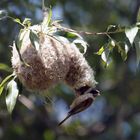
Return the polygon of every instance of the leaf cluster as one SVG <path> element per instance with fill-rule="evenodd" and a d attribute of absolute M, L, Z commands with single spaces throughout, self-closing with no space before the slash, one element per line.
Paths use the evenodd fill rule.
<path fill-rule="evenodd" d="M 29 33 L 29 38 L 32 45 L 37 51 L 40 49 L 42 41 L 45 36 L 49 36 L 57 40 L 63 44 L 64 42 L 65 44 L 65 40 L 69 41 L 72 44 L 76 45 L 81 51 L 81 52 L 85 53 L 87 49 L 87 44 L 84 40 L 82 36 L 77 33 L 76 33 L 71 30 L 61 30 L 62 26 L 60 25 L 60 21 L 52 21 L 52 11 L 50 8 L 46 14 L 44 14 L 44 18 L 42 22 L 38 27 L 41 27 L 41 29 L 36 29 L 36 27 L 32 26 L 31 19 L 27 18 L 24 19 L 24 21 L 22 21 L 18 18 L 14 18 L 7 15 L 7 18 L 9 18 L 13 21 L 18 24 L 22 27 L 19 32 L 18 36 L 15 40 L 13 44 L 16 47 L 21 63 L 28 67 L 29 66 L 30 68 L 30 65 L 25 62 L 20 52 L 21 47 L 23 47 L 23 40 L 27 33 Z M 17 78 L 15 73 L 13 73 L 5 78 L 1 83 L 0 86 L 0 94 L 1 96 L 2 92 L 6 91 L 6 103 L 9 114 L 10 112 L 11 114 L 15 106 L 17 98 L 19 94 L 19 89 L 18 84 L 16 78 Z M 0 16 L 3 16 L 3 12 L 0 12 Z"/>
<path fill-rule="evenodd" d="M 128 52 L 130 51 L 131 47 L 133 47 L 134 46 L 136 50 L 137 64 L 138 67 L 140 60 L 140 37 L 139 39 L 140 33 L 140 22 L 135 23 L 137 24 L 127 27 L 115 25 L 109 25 L 105 34 L 108 38 L 108 42 L 102 46 L 101 47 L 96 54 L 101 56 L 101 57 L 105 64 L 105 66 L 107 66 L 112 62 L 112 58 L 111 55 L 114 49 L 117 49 L 119 54 L 120 54 L 124 62 L 127 58 Z M 125 35 L 123 39 L 119 40 L 115 40 L 112 36 L 115 34 L 117 34 L 121 36 L 121 34 L 123 34 Z"/>
<path fill-rule="evenodd" d="M 23 41 L 25 36 L 28 31 L 29 35 L 29 38 L 32 45 L 37 51 L 40 49 L 42 41 L 45 36 L 49 36 L 55 39 L 63 44 L 67 41 L 72 44 L 77 46 L 82 53 L 86 53 L 88 44 L 87 43 L 83 38 L 80 33 L 84 33 L 88 35 L 106 35 L 108 38 L 108 42 L 101 46 L 96 54 L 99 55 L 104 62 L 107 67 L 112 61 L 111 53 L 112 54 L 114 49 L 117 49 L 123 60 L 125 61 L 127 58 L 128 53 L 131 47 L 134 46 L 136 50 L 137 60 L 137 65 L 139 65 L 140 59 L 140 23 L 139 21 L 134 25 L 127 27 L 122 26 L 118 25 L 109 25 L 106 31 L 107 32 L 96 33 L 84 32 L 72 30 L 72 29 L 61 26 L 60 21 L 52 21 L 52 11 L 50 8 L 46 14 L 44 14 L 44 18 L 42 22 L 42 23 L 38 26 L 42 28 L 40 30 L 36 30 L 32 24 L 31 19 L 27 18 L 22 22 L 20 19 L 11 17 L 7 15 L 8 14 L 3 12 L 5 11 L 0 11 L 0 15 L 1 19 L 6 16 L 11 19 L 22 27 L 17 38 L 16 37 L 15 42 L 14 44 L 16 48 L 19 55 L 20 61 L 27 66 L 31 66 L 25 62 L 20 53 L 20 48 L 23 47 Z M 19 93 L 17 81 L 16 83 L 16 75 L 13 73 L 5 78 L 1 83 L 0 86 L 0 96 L 4 90 L 5 88 L 6 94 L 6 103 L 8 110 L 9 113 L 12 113 L 13 110 Z M 121 34 L 124 33 L 126 37 L 122 40 L 124 41 L 117 40 L 112 36 L 116 34 Z"/>

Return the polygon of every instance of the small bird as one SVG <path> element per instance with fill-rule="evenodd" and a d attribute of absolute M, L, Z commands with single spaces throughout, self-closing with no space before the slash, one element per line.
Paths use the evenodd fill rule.
<path fill-rule="evenodd" d="M 99 91 L 92 88 L 89 88 L 89 89 L 80 95 L 76 97 L 76 98 L 72 103 L 70 107 L 70 110 L 65 118 L 66 119 L 64 119 L 57 125 L 59 126 L 63 123 L 71 116 L 80 112 L 81 112 L 89 107 L 95 99 L 97 95 L 98 96 L 100 95 Z M 84 89 L 86 88 L 81 88 Z"/>

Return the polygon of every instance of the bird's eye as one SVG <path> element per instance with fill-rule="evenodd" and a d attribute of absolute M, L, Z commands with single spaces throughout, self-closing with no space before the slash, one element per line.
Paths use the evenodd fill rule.
<path fill-rule="evenodd" d="M 100 95 L 100 91 L 95 89 L 91 89 L 90 93 L 92 93 L 95 98 L 97 96 Z"/>

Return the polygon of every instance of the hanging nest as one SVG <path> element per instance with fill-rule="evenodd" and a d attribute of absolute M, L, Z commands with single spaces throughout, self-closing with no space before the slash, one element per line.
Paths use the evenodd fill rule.
<path fill-rule="evenodd" d="M 60 28 L 53 24 L 47 24 L 47 25 L 43 22 L 39 25 L 29 26 L 25 26 L 20 32 L 17 40 L 13 44 L 12 58 L 11 60 L 13 69 L 15 73 L 21 82 L 28 90 L 37 91 L 42 91 L 46 90 L 60 82 L 64 82 L 70 86 L 74 89 L 77 89 L 86 85 L 93 87 L 95 87 L 96 82 L 94 79 L 93 71 L 85 59 L 79 48 L 78 49 L 79 43 L 86 50 L 87 44 L 80 35 L 71 31 L 63 31 L 63 33 L 68 35 L 71 37 L 62 36 L 62 32 L 60 34 Z"/>

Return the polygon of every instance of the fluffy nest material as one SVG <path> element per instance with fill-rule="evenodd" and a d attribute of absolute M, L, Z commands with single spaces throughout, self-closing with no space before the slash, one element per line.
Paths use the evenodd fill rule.
<path fill-rule="evenodd" d="M 13 43 L 12 58 L 11 60 L 13 69 L 17 76 L 21 82 L 28 90 L 37 91 L 42 91 L 47 90 L 51 87 L 59 83 L 60 82 L 64 82 L 68 85 L 74 89 L 77 89 L 86 85 L 90 86 L 91 87 L 95 87 L 96 82 L 94 79 L 94 75 L 93 71 L 85 59 L 83 55 L 79 50 L 75 44 L 70 42 L 65 38 L 61 36 L 55 36 L 47 34 L 45 31 L 43 33 L 42 30 L 41 25 L 35 25 L 30 27 L 30 30 L 25 30 L 20 34 L 20 38 L 22 35 L 22 44 L 18 52 L 16 45 L 16 43 Z M 31 29 L 37 36 L 39 41 L 37 42 L 34 41 L 34 45 L 31 40 L 30 35 Z M 22 60 L 21 62 L 21 56 L 24 61 L 24 63 Z M 42 32 L 42 35 L 38 34 Z"/>

